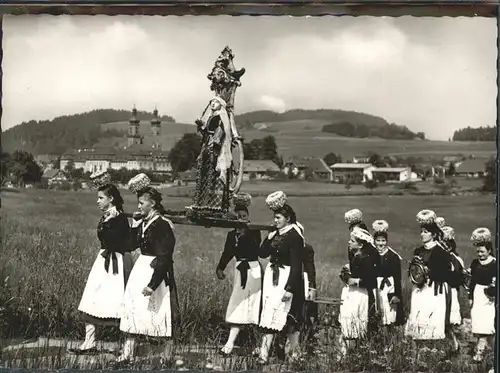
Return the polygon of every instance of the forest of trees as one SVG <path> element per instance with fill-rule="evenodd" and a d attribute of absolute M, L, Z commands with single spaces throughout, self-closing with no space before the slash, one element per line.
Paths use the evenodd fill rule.
<path fill-rule="evenodd" d="M 52 120 L 34 121 L 24 122 L 3 132 L 2 135 L 2 142 L 6 151 L 11 152 L 15 150 L 20 149 L 36 154 L 62 154 L 70 149 L 82 147 L 89 147 L 94 145 L 100 138 L 123 136 L 122 132 L 115 130 L 102 130 L 101 124 L 112 122 L 128 121 L 131 115 L 130 111 L 124 110 L 104 109 L 100 109 L 84 113 L 57 117 Z M 153 113 L 138 111 L 138 118 L 142 120 L 149 120 L 153 118 Z M 175 122 L 174 118 L 167 116 L 161 116 L 161 120 Z M 124 127 L 124 132 L 128 129 Z"/>
<path fill-rule="evenodd" d="M 294 109 L 282 113 L 278 113 L 271 111 L 255 111 L 235 116 L 235 121 L 240 125 L 245 126 L 249 123 L 253 124 L 265 122 L 281 122 L 303 120 L 320 120 L 330 122 L 344 122 L 361 123 L 368 126 L 375 126 L 375 127 L 387 125 L 388 123 L 385 119 L 375 116 L 369 114 L 351 111 L 324 109 L 314 110 Z"/>
<path fill-rule="evenodd" d="M 407 127 L 394 124 L 386 124 L 379 126 L 371 126 L 361 123 L 356 123 L 345 121 L 334 123 L 323 126 L 322 131 L 328 133 L 332 133 L 340 136 L 360 138 L 377 137 L 385 139 L 412 140 L 417 138 L 425 141 L 425 134 L 422 132 L 415 133 L 409 130 Z"/>
<path fill-rule="evenodd" d="M 496 141 L 497 131 L 497 126 L 490 127 L 489 125 L 485 127 L 473 128 L 469 127 L 458 130 L 454 132 L 452 140 L 455 141 Z"/>

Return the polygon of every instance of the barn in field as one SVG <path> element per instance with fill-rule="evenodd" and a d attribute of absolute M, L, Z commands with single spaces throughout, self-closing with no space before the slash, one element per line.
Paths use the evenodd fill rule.
<path fill-rule="evenodd" d="M 42 179 L 42 183 L 47 186 L 50 187 L 61 184 L 62 183 L 68 181 L 68 179 L 66 175 L 62 170 L 58 169 L 47 169 L 43 174 L 41 178 Z"/>
<path fill-rule="evenodd" d="M 373 179 L 373 171 L 377 168 L 371 164 L 365 163 L 337 163 L 330 166 L 333 172 L 333 177 L 334 181 L 339 182 L 344 182 L 348 179 L 353 180 L 358 180 L 361 182 L 365 182 Z"/>
<path fill-rule="evenodd" d="M 263 180 L 272 178 L 274 175 L 280 172 L 280 168 L 271 160 L 244 160 L 243 171 L 243 180 L 251 180 L 249 179 Z"/>
<path fill-rule="evenodd" d="M 483 177 L 486 173 L 486 159 L 471 159 L 464 161 L 456 167 L 455 174 L 457 176 L 472 178 Z"/>
<path fill-rule="evenodd" d="M 311 173 L 312 177 L 317 180 L 333 181 L 333 172 L 330 168 L 324 161 L 322 158 L 315 157 L 307 158 L 296 158 L 291 158 L 286 161 L 283 168 L 283 172 L 286 174 L 293 173 L 291 174 L 299 179 L 306 179 L 308 173 Z"/>
<path fill-rule="evenodd" d="M 380 182 L 402 182 L 411 179 L 412 175 L 411 168 L 409 167 L 383 167 L 381 168 L 377 168 L 372 171 L 373 177 L 376 180 Z"/>

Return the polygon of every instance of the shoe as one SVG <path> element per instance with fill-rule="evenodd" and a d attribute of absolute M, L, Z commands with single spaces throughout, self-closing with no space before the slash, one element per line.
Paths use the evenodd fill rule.
<path fill-rule="evenodd" d="M 81 349 L 83 348 L 69 349 L 68 348 L 68 352 L 69 352 L 76 355 L 89 355 L 96 354 L 98 351 L 96 347 L 90 347 L 92 348 Z"/>
<path fill-rule="evenodd" d="M 225 346 L 218 351 L 220 356 L 227 357 L 232 354 L 232 348 L 227 348 L 229 347 Z"/>
<path fill-rule="evenodd" d="M 259 356 L 260 354 L 260 349 L 261 348 L 257 347 L 252 351 L 252 356 Z"/>

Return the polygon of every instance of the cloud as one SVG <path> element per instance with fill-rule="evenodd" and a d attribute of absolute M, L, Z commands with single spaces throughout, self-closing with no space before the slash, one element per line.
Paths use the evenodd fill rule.
<path fill-rule="evenodd" d="M 263 95 L 260 99 L 259 101 L 265 108 L 276 112 L 281 113 L 285 112 L 287 108 L 286 104 L 284 100 L 280 98 L 268 95 Z"/>

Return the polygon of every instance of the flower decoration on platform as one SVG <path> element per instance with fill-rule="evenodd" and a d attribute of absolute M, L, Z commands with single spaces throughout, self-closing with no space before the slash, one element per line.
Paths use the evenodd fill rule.
<path fill-rule="evenodd" d="M 128 185 L 129 190 L 134 193 L 138 193 L 141 190 L 149 186 L 150 186 L 151 182 L 149 178 L 146 174 L 142 173 L 140 173 L 129 180 Z"/>
<path fill-rule="evenodd" d="M 387 221 L 383 220 L 377 220 L 373 222 L 372 227 L 375 232 L 387 232 L 389 228 L 389 225 Z"/>
<path fill-rule="evenodd" d="M 365 241 L 366 242 L 372 245 L 374 245 L 374 240 L 372 235 L 367 230 L 357 227 L 355 227 L 351 232 L 351 237 L 357 240 Z"/>
<path fill-rule="evenodd" d="M 488 242 L 492 241 L 491 233 L 489 229 L 485 228 L 478 228 L 473 231 L 473 232 L 471 236 L 471 241 L 473 245 L 477 246 L 481 246 Z"/>
<path fill-rule="evenodd" d="M 235 206 L 242 206 L 247 208 L 251 206 L 252 202 L 252 198 L 250 194 L 246 193 L 239 193 L 233 197 L 233 202 Z"/>
<path fill-rule="evenodd" d="M 436 225 L 440 228 L 442 228 L 446 226 L 446 222 L 444 218 L 442 217 L 436 217 L 435 220 Z"/>
<path fill-rule="evenodd" d="M 425 209 L 426 210 L 422 210 L 416 215 L 416 219 L 419 224 L 429 224 L 436 223 L 436 214 L 434 211 Z"/>
<path fill-rule="evenodd" d="M 111 181 L 111 175 L 105 170 L 106 171 L 101 171 L 95 172 L 90 176 L 90 180 L 94 188 L 98 189 L 100 187 L 110 183 Z"/>
<path fill-rule="evenodd" d="M 450 240 L 454 240 L 455 238 L 455 233 L 453 228 L 449 226 L 442 226 L 441 229 L 443 233 L 443 238 L 448 241 Z"/>
<path fill-rule="evenodd" d="M 265 202 L 269 209 L 273 210 L 273 211 L 277 210 L 281 208 L 287 203 L 287 199 L 286 194 L 282 191 L 277 191 L 272 193 L 266 198 Z"/>
<path fill-rule="evenodd" d="M 349 224 L 353 224 L 362 222 L 363 220 L 363 216 L 362 212 L 358 209 L 352 209 L 345 213 L 344 218 L 345 222 Z"/>

